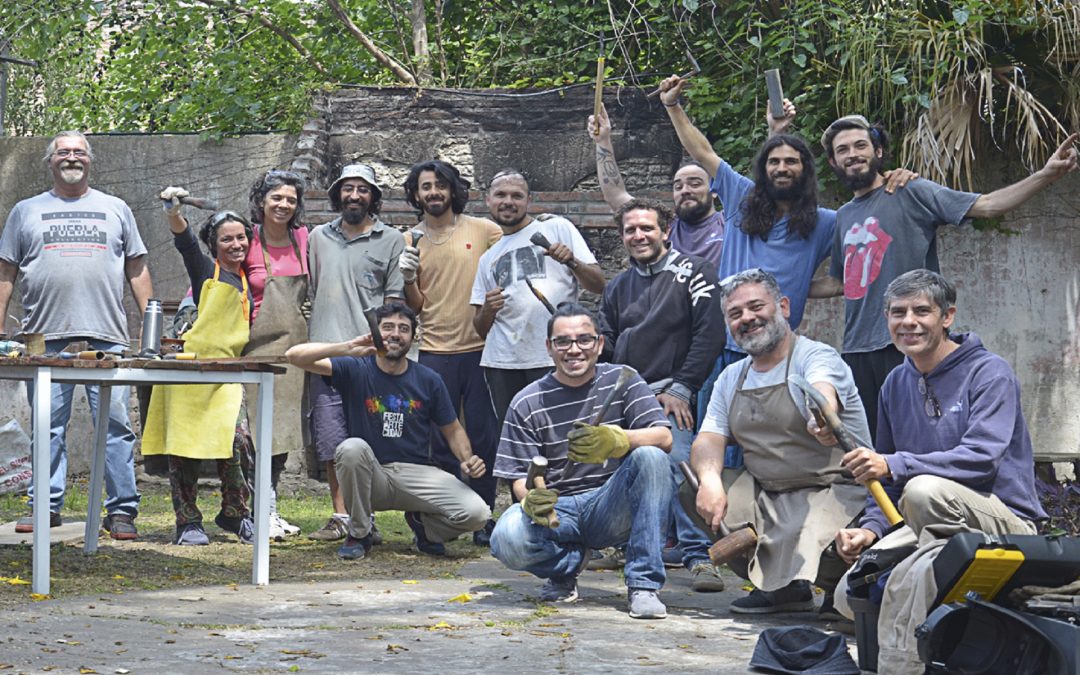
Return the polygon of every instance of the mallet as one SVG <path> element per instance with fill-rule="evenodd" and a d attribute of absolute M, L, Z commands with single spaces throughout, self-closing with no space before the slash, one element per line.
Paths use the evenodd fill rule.
<path fill-rule="evenodd" d="M 738 557 L 743 557 L 757 546 L 757 538 L 756 531 L 751 524 L 747 523 L 731 531 L 721 519 L 719 524 L 720 538 L 716 539 L 709 549 L 710 560 L 715 565 L 722 565 Z M 699 480 L 693 470 L 687 462 L 681 460 L 679 467 L 692 491 L 696 495 L 700 486 Z"/>

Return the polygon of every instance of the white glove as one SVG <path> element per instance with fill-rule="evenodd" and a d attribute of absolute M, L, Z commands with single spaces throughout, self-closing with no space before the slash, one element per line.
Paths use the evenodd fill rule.
<path fill-rule="evenodd" d="M 406 283 L 413 283 L 417 280 L 417 275 L 420 264 L 419 255 L 419 249 L 412 246 L 406 246 L 399 257 L 399 268 L 402 272 L 403 278 Z"/>
<path fill-rule="evenodd" d="M 167 215 L 175 215 L 179 214 L 181 207 L 180 199 L 190 196 L 190 193 L 185 189 L 181 187 L 169 186 L 159 194 L 159 198 L 162 200 L 163 208 Z"/>

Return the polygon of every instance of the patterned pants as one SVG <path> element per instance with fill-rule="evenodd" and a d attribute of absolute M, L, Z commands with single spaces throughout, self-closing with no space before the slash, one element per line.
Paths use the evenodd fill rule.
<path fill-rule="evenodd" d="M 221 513 L 228 518 L 244 518 L 250 514 L 249 503 L 253 492 L 252 481 L 254 470 L 254 448 L 249 430 L 246 405 L 242 402 L 235 430 L 233 444 L 233 453 L 230 458 L 215 460 L 221 485 Z M 197 506 L 197 490 L 202 460 L 169 455 L 169 476 L 177 528 L 192 523 L 201 523 L 203 518 Z"/>

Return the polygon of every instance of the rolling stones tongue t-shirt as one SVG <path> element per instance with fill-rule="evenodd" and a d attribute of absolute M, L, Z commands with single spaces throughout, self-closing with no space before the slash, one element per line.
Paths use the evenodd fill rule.
<path fill-rule="evenodd" d="M 843 282 L 845 305 L 845 331 L 842 349 L 843 353 L 875 351 L 891 343 L 884 314 L 884 292 L 891 281 L 907 271 L 922 268 L 938 271 L 939 266 L 936 245 L 936 230 L 941 224 L 961 224 L 979 194 L 955 191 L 925 179 L 917 179 L 890 195 L 881 187 L 846 204 L 837 211 L 835 234 L 829 274 Z"/>

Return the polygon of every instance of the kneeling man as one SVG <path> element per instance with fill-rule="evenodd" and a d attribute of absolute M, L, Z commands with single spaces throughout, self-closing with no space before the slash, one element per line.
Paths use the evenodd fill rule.
<path fill-rule="evenodd" d="M 850 432 L 863 441 L 869 437 L 865 415 L 850 370 L 833 347 L 796 335 L 789 326 L 789 299 L 782 296 L 776 280 L 770 273 L 754 268 L 721 281 L 722 305 L 732 337 L 751 357 L 726 367 L 717 381 L 702 428 L 692 447 L 692 463 L 701 481 L 696 503 L 698 512 L 715 533 L 722 522 L 733 528 L 749 521 L 758 534 L 757 547 L 747 562 L 732 561 L 729 566 L 757 587 L 749 595 L 732 601 L 731 610 L 737 613 L 769 613 L 814 610 L 811 582 L 831 592 L 846 568 L 829 547 L 837 532 L 851 524 L 863 508 L 865 490 L 841 473 L 842 451 L 822 444 L 836 441 L 828 434 L 813 435 L 803 392 L 788 382 L 788 375 L 800 375 L 829 400 Z M 745 472 L 723 472 L 725 446 L 736 441 L 744 450 Z M 828 596 L 822 610 L 829 611 Z"/>
<path fill-rule="evenodd" d="M 406 359 L 418 326 L 415 312 L 399 301 L 380 306 L 375 312 L 385 351 L 377 354 L 370 334 L 337 344 L 311 343 L 294 346 L 285 353 L 292 364 L 325 377 L 329 385 L 342 394 L 349 437 L 337 447 L 335 459 L 336 472 L 349 516 L 348 535 L 337 553 L 343 559 L 362 559 L 370 549 L 373 511 L 401 510 L 414 533 L 418 550 L 431 555 L 445 555 L 443 542 L 482 528 L 490 516 L 489 508 L 477 494 L 452 475 L 432 465 L 430 450 L 431 424 L 437 426 L 461 465 L 461 473 L 475 479 L 486 473 L 483 461 L 474 455 L 441 377 L 429 368 Z"/>
<path fill-rule="evenodd" d="M 918 544 L 919 550 L 896 567 L 886 585 L 880 615 L 890 630 L 879 630 L 879 662 L 890 672 L 923 672 L 913 628 L 925 619 L 937 592 L 931 566 L 940 548 L 954 533 L 980 531 L 996 535 L 1037 533 L 1036 521 L 1047 518 L 1035 491 L 1033 449 L 1020 402 L 1020 384 L 1006 360 L 988 351 L 974 333 L 949 334 L 956 312 L 956 288 L 936 272 L 919 268 L 897 277 L 885 290 L 886 316 L 891 339 L 906 360 L 888 375 L 880 392 L 876 451 L 859 447 L 844 457 L 844 464 L 861 484 L 878 478 L 898 505 L 906 525 L 884 536 L 888 521 L 871 499 L 858 527 L 839 531 L 836 539 L 839 554 L 850 563 L 870 544 L 879 549 Z M 837 589 L 837 609 L 849 617 L 853 615 L 846 601 L 847 577 Z"/>
<path fill-rule="evenodd" d="M 572 602 L 578 598 L 577 578 L 590 559 L 590 549 L 626 546 L 625 578 L 631 618 L 666 618 L 666 608 L 657 596 L 666 579 L 661 555 L 674 489 L 667 457 L 673 441 L 667 418 L 646 382 L 635 371 L 622 388 L 616 385 L 624 366 L 596 363 L 605 343 L 596 318 L 582 305 L 564 302 L 548 322 L 546 347 L 555 365 L 555 371 L 528 385 L 513 398 L 504 424 L 495 463 L 494 475 L 511 480 L 515 497 L 521 500 L 501 516 L 491 537 L 492 554 L 510 569 L 527 571 L 546 580 L 539 599 L 551 602 Z M 546 489 L 529 488 L 524 482 L 533 457 L 544 456 L 549 462 Z M 548 527 L 551 513 L 558 516 L 558 526 Z M 590 422 L 602 411 L 600 426 Z"/>

